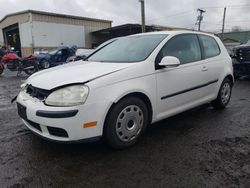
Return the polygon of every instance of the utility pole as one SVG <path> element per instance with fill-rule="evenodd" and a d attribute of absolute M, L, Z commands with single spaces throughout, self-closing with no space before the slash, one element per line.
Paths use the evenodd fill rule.
<path fill-rule="evenodd" d="M 201 23 L 201 22 L 203 19 L 203 13 L 207 12 L 202 9 L 198 9 L 196 10 L 200 13 L 198 17 L 197 16 L 198 26 L 198 31 L 200 31 Z"/>
<path fill-rule="evenodd" d="M 224 7 L 223 21 L 222 28 L 222 33 L 221 38 L 223 42 L 224 37 L 224 33 L 225 23 L 226 11 L 226 7 Z"/>
<path fill-rule="evenodd" d="M 142 29 L 142 33 L 145 32 L 145 4 L 144 0 L 139 0 L 139 1 L 141 4 L 141 21 Z"/>

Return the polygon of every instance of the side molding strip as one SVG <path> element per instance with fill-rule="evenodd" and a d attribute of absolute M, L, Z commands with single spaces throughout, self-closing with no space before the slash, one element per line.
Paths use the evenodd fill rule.
<path fill-rule="evenodd" d="M 218 82 L 218 78 L 217 80 L 211 81 L 207 83 L 197 86 L 191 88 L 181 91 L 171 94 L 161 97 L 161 101 L 162 100 L 178 95 L 188 92 L 189 92 L 193 90 L 199 89 L 200 88 L 205 87 L 214 83 Z"/>

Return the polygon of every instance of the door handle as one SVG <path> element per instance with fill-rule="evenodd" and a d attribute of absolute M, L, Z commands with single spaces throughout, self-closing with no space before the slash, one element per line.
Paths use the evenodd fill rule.
<path fill-rule="evenodd" d="M 207 71 L 208 70 L 207 66 L 203 66 L 202 69 L 202 71 Z"/>

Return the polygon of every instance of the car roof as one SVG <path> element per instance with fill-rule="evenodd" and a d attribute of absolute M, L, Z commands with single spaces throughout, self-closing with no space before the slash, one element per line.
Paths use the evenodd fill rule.
<path fill-rule="evenodd" d="M 202 34 L 210 36 L 215 37 L 215 35 L 211 33 L 208 33 L 197 31 L 181 30 L 175 30 L 173 31 L 159 31 L 151 32 L 136 34 L 134 35 L 148 35 L 163 34 L 170 35 L 185 34 Z"/>
<path fill-rule="evenodd" d="M 53 49 L 57 49 L 60 50 L 63 49 L 70 49 L 70 48 L 66 46 L 61 46 L 63 47 L 57 47 Z"/>

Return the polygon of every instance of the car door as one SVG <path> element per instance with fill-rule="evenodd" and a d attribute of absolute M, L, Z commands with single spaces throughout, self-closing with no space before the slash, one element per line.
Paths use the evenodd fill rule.
<path fill-rule="evenodd" d="M 204 52 L 204 58 L 206 62 L 207 72 L 208 70 L 209 78 L 210 82 L 213 82 L 213 84 L 211 84 L 207 87 L 209 87 L 208 94 L 212 97 L 217 94 L 216 89 L 217 91 L 217 82 L 218 82 L 221 75 L 221 73 L 223 73 L 224 68 L 228 62 L 227 61 L 224 56 L 220 56 L 221 51 L 218 44 L 214 38 L 210 36 L 201 34 L 198 35 Z"/>
<path fill-rule="evenodd" d="M 207 79 L 208 79 L 208 75 L 206 67 L 205 62 L 202 58 L 202 54 L 199 41 L 197 35 L 193 34 L 182 34 L 173 37 L 168 41 L 160 51 L 156 58 L 156 71 L 157 93 L 157 119 L 162 119 L 192 107 L 200 103 L 205 100 L 207 91 L 206 85 L 208 84 Z M 157 66 L 161 61 L 161 59 L 166 56 L 172 56 L 177 57 L 180 61 L 180 66 L 172 68 L 157 68 Z"/>

